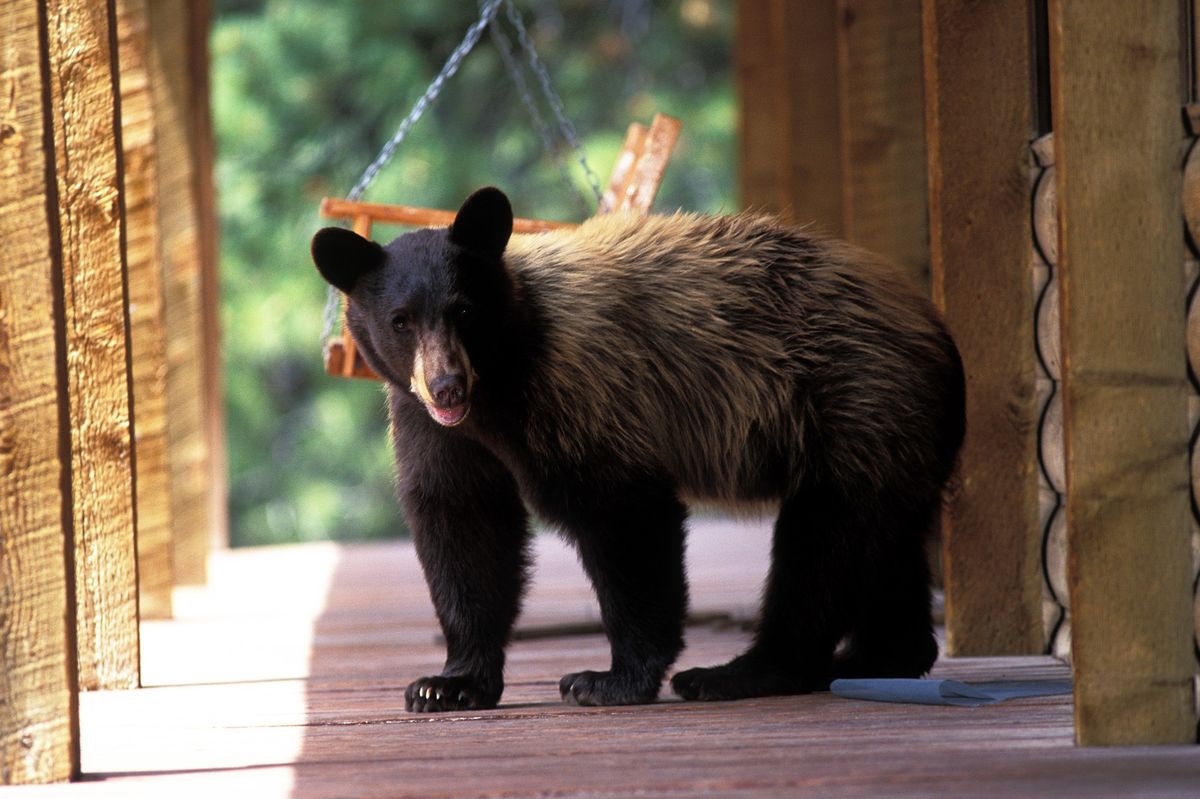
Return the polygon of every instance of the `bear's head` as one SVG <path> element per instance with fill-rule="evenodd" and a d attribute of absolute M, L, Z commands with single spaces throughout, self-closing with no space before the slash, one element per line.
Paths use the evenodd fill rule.
<path fill-rule="evenodd" d="M 475 192 L 463 204 L 449 228 L 419 230 L 398 237 L 385 247 L 342 228 L 323 228 L 312 238 L 312 257 L 322 277 L 347 296 L 346 321 L 366 362 L 385 380 L 412 391 L 440 425 L 455 426 L 467 419 L 475 384 L 493 356 L 512 294 L 512 284 L 502 259 L 512 231 L 513 217 L 509 199 L 498 189 L 488 187 Z"/>

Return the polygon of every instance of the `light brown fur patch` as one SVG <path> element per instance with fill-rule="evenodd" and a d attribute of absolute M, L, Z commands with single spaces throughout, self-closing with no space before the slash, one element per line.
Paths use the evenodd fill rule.
<path fill-rule="evenodd" d="M 469 357 L 460 339 L 443 326 L 421 334 L 415 350 L 409 389 L 428 405 L 433 405 L 434 401 L 428 385 L 429 380 L 451 372 L 461 372 L 466 378 L 466 396 L 470 398 L 475 378 Z"/>
<path fill-rule="evenodd" d="M 547 341 L 532 381 L 538 396 L 528 435 L 535 451 L 568 453 L 581 461 L 601 449 L 636 464 L 656 464 L 678 481 L 682 492 L 732 500 L 750 495 L 767 450 L 787 460 L 785 470 L 797 480 L 806 471 L 805 447 L 823 441 L 822 467 L 857 483 L 883 483 L 899 469 L 927 474 L 939 431 L 927 410 L 941 386 L 910 364 L 946 364 L 950 345 L 929 302 L 915 294 L 891 268 L 850 245 L 814 237 L 760 216 L 704 217 L 686 214 L 644 217 L 617 214 L 593 218 L 575 230 L 514 236 L 504 257 L 518 289 L 545 314 Z M 565 423 L 538 424 L 536 420 L 571 420 Z"/>

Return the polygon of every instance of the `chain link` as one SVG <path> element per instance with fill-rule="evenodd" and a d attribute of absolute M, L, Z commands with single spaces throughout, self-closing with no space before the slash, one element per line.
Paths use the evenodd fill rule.
<path fill-rule="evenodd" d="M 563 102 L 552 86 L 549 74 L 537 53 L 532 40 L 512 0 L 484 0 L 479 19 L 469 28 L 462 41 L 451 54 L 440 71 L 414 105 L 391 138 L 364 171 L 346 197 L 351 200 L 358 200 L 392 157 L 411 129 L 438 97 L 445 83 L 456 74 L 462 62 L 478 42 L 484 29 L 490 26 L 502 58 L 538 130 L 545 148 L 558 161 L 560 170 L 569 186 L 572 182 L 561 158 L 557 156 L 549 126 L 541 115 L 512 51 L 510 42 L 499 26 L 497 15 L 500 5 L 504 3 L 507 17 L 517 33 L 518 40 L 532 69 L 538 78 L 544 97 L 554 113 L 562 136 L 576 154 L 598 203 L 603 199 L 598 178 L 587 161 L 576 130 L 566 115 Z M 330 286 L 324 311 L 322 341 L 328 343 L 340 317 L 340 294 Z"/>
<path fill-rule="evenodd" d="M 478 42 L 484 29 L 496 18 L 497 12 L 503 0 L 486 0 L 481 9 L 480 17 L 468 30 L 462 41 L 451 54 L 440 71 L 411 109 L 391 138 L 364 171 L 346 197 L 351 200 L 358 200 L 374 180 L 382 168 L 392 157 L 411 129 L 437 98 L 447 80 L 457 72 L 463 60 Z M 341 302 L 340 293 L 330 285 L 328 290 L 323 316 L 322 342 L 329 342 L 341 315 Z"/>
<path fill-rule="evenodd" d="M 574 188 L 574 182 L 570 173 L 568 162 L 561 150 L 555 143 L 553 131 L 541 112 L 526 79 L 524 72 L 512 51 L 512 43 L 504 31 L 497 17 L 492 22 L 489 29 L 505 67 L 520 96 L 533 124 L 539 135 L 544 150 L 554 161 L 565 185 Z M 573 192 L 582 215 L 589 216 L 592 211 L 585 196 L 578 192 Z"/>
<path fill-rule="evenodd" d="M 359 199 L 386 163 L 390 160 L 400 143 L 405 139 L 413 125 L 418 121 L 440 93 L 446 81 L 456 73 L 465 57 L 476 45 L 484 30 L 495 16 L 503 0 L 487 0 L 482 8 L 480 17 L 468 30 L 463 40 L 452 53 L 441 70 L 414 105 L 395 133 L 367 168 L 346 197 L 351 200 Z"/>
<path fill-rule="evenodd" d="M 557 120 L 561 133 L 576 154 L 598 203 L 602 201 L 603 195 L 598 178 L 588 163 L 574 126 L 567 117 L 562 100 L 553 88 L 549 74 L 538 54 L 531 38 L 512 0 L 504 0 L 507 17 L 517 33 L 518 39 L 534 72 L 538 77 L 543 93 Z"/>

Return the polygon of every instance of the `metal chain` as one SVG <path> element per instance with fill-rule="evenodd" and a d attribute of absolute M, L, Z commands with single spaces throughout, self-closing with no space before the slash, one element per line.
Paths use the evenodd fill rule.
<path fill-rule="evenodd" d="M 489 30 L 502 60 L 540 137 L 545 152 L 553 159 L 566 186 L 575 186 L 567 162 L 559 148 L 555 146 L 554 133 L 542 114 L 525 78 L 525 74 L 512 51 L 512 43 L 504 31 L 498 18 L 492 20 Z M 592 211 L 584 195 L 575 192 L 576 199 L 584 216 L 590 215 Z"/>
<path fill-rule="evenodd" d="M 573 125 L 567 117 L 562 100 L 552 87 L 549 74 L 537 53 L 532 40 L 512 0 L 504 0 L 507 17 L 517 33 L 519 42 L 525 52 L 530 65 L 539 80 L 544 95 L 554 113 L 562 134 L 576 154 L 598 203 L 602 201 L 603 195 L 598 178 L 588 163 L 577 133 Z"/>
<path fill-rule="evenodd" d="M 463 40 L 452 53 L 441 70 L 412 108 L 395 133 L 368 167 L 346 197 L 351 200 L 359 199 L 384 165 L 388 162 L 413 125 L 417 122 L 439 95 L 446 81 L 456 73 L 462 61 L 477 43 L 484 30 L 495 16 L 500 5 L 504 0 L 487 0 L 482 8 L 480 17 L 468 30 Z"/>
<path fill-rule="evenodd" d="M 476 45 L 484 30 L 494 19 L 503 0 L 486 0 L 481 9 L 480 17 L 468 30 L 462 41 L 451 54 L 440 71 L 411 109 L 394 134 L 364 171 L 346 197 L 351 200 L 358 200 L 374 180 L 385 164 L 390 160 L 413 126 L 438 97 L 446 81 L 456 73 L 465 57 Z M 328 290 L 323 316 L 322 342 L 329 342 L 341 315 L 341 302 L 340 293 L 330 285 Z"/>
<path fill-rule="evenodd" d="M 553 89 L 548 72 L 542 62 L 512 0 L 484 0 L 479 18 L 468 30 L 462 41 L 451 54 L 441 70 L 414 105 L 391 138 L 365 170 L 346 197 L 351 200 L 359 199 L 392 157 L 411 129 L 438 97 L 446 81 L 455 75 L 464 59 L 478 43 L 484 29 L 493 23 L 502 2 L 506 7 L 506 15 L 517 32 L 519 41 L 533 70 L 538 77 L 544 95 L 555 115 L 561 133 L 577 156 L 597 201 L 601 201 L 603 196 L 597 176 L 586 160 L 577 132 L 567 117 L 562 100 Z M 492 28 L 498 44 L 503 36 L 503 46 L 499 47 L 503 58 L 542 137 L 544 146 L 553 155 L 555 151 L 548 126 L 542 118 L 512 55 L 508 41 L 497 25 Z M 322 341 L 329 341 L 340 316 L 340 294 L 330 286 L 324 311 Z M 571 179 L 564 169 L 560 166 L 569 184 Z"/>

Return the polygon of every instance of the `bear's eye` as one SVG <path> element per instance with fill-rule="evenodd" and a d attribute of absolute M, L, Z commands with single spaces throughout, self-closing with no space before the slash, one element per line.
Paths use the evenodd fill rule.
<path fill-rule="evenodd" d="M 453 319 L 460 322 L 468 319 L 472 316 L 474 309 L 470 303 L 464 302 L 460 302 L 451 307 L 450 314 Z"/>
<path fill-rule="evenodd" d="M 397 332 L 405 332 L 407 329 L 410 321 L 409 314 L 405 311 L 399 311 L 394 314 L 391 321 L 392 328 Z"/>

